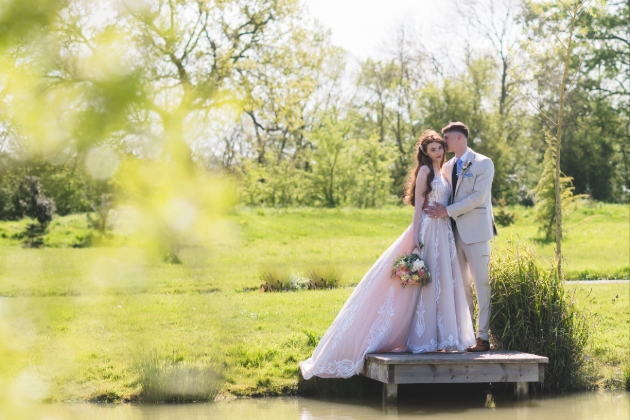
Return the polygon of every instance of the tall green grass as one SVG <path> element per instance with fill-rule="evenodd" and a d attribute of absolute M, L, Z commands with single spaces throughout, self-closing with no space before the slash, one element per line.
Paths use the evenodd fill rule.
<path fill-rule="evenodd" d="M 305 275 L 312 283 L 316 289 L 327 289 L 339 287 L 341 278 L 341 272 L 337 267 L 331 264 L 326 264 L 322 265 L 315 265 L 308 268 Z"/>
<path fill-rule="evenodd" d="M 545 379 L 541 387 L 548 390 L 555 389 L 564 390 L 578 388 L 582 383 L 581 376 L 586 363 L 585 352 L 589 335 L 589 325 L 586 318 L 577 308 L 574 295 L 566 290 L 564 281 L 558 277 L 555 263 L 544 265 L 526 245 L 513 244 L 492 259 L 490 270 L 492 315 L 490 328 L 492 340 L 498 348 L 521 351 L 545 356 L 549 358 L 549 363 L 545 368 Z"/>
<path fill-rule="evenodd" d="M 289 272 L 286 268 L 279 266 L 272 266 L 261 269 L 258 276 L 261 281 L 260 289 L 265 292 L 275 292 L 305 290 L 330 289 L 340 287 L 341 271 L 335 266 L 331 264 L 322 264 L 318 265 L 313 265 L 306 270 L 304 276 Z"/>
<path fill-rule="evenodd" d="M 283 267 L 275 267 L 271 266 L 260 270 L 259 274 L 259 278 L 262 283 L 260 288 L 265 291 L 275 291 L 292 290 L 292 283 L 293 277 L 289 271 Z"/>
<path fill-rule="evenodd" d="M 144 402 L 160 403 L 167 402 L 177 403 L 203 401 L 212 401 L 218 395 L 222 385 L 221 377 L 216 371 L 207 366 L 186 364 L 183 360 L 179 360 L 175 354 L 165 358 L 161 357 L 155 350 L 140 357 L 135 366 L 141 391 L 138 398 Z"/>

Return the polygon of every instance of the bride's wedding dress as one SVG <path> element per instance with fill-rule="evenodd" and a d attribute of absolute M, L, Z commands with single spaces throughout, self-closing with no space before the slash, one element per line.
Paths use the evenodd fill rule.
<path fill-rule="evenodd" d="M 309 379 L 313 376 L 346 378 L 360 373 L 363 369 L 365 354 L 375 352 L 429 352 L 443 349 L 462 351 L 475 344 L 475 337 L 463 285 L 450 218 L 429 218 L 423 211 L 418 226 L 411 225 L 385 252 L 375 263 L 357 286 L 317 346 L 311 358 L 300 363 L 303 378 Z M 415 285 L 402 287 L 400 279 L 390 277 L 393 261 L 397 256 L 409 253 L 412 249 L 413 229 L 419 229 L 417 237 L 425 245 L 421 252 L 421 257 L 425 262 L 432 276 L 432 282 L 421 288 Z M 451 186 L 437 171 L 431 184 L 432 190 L 428 195 L 427 205 L 440 203 L 446 206 L 451 193 Z"/>

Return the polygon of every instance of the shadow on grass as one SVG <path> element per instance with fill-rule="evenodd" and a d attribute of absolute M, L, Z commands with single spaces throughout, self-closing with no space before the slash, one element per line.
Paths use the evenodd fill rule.
<path fill-rule="evenodd" d="M 551 238 L 538 237 L 534 237 L 530 239 L 532 242 L 538 245 L 546 245 L 555 244 L 555 239 Z"/>

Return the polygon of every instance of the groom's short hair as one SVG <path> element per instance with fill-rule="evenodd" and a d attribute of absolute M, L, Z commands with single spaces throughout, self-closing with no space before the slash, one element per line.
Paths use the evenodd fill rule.
<path fill-rule="evenodd" d="M 468 140 L 469 134 L 469 130 L 467 126 L 461 122 L 452 122 L 445 127 L 441 130 L 443 136 L 445 133 L 456 132 L 463 134 Z"/>

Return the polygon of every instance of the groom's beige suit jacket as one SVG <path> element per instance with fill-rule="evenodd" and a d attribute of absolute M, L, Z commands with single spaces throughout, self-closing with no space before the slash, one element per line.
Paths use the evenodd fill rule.
<path fill-rule="evenodd" d="M 486 156 L 476 153 L 469 147 L 464 166 L 469 162 L 468 167 L 458 178 L 457 185 L 452 186 L 452 171 L 456 161 L 455 156 L 443 166 L 443 173 L 455 191 L 454 195 L 447 210 L 451 218 L 455 220 L 461 239 L 465 244 L 469 244 L 488 241 L 496 235 L 496 229 L 494 225 L 491 198 L 491 190 L 494 173 L 494 167 L 492 161 Z"/>
<path fill-rule="evenodd" d="M 474 279 L 475 289 L 478 305 L 478 324 L 477 333 L 478 337 L 484 340 L 488 340 L 490 317 L 490 302 L 491 290 L 489 282 L 488 269 L 490 254 L 490 240 L 496 233 L 494 226 L 491 199 L 491 189 L 494 172 L 494 166 L 490 159 L 480 154 L 475 153 L 472 149 L 468 149 L 464 163 L 467 167 L 458 177 L 457 185 L 452 186 L 452 172 L 456 159 L 451 159 L 444 165 L 443 172 L 454 190 L 454 194 L 447 209 L 448 214 L 454 219 L 457 227 L 454 231 L 458 257 L 467 300 L 471 315 L 474 320 L 474 307 L 472 295 L 472 280 Z"/>

